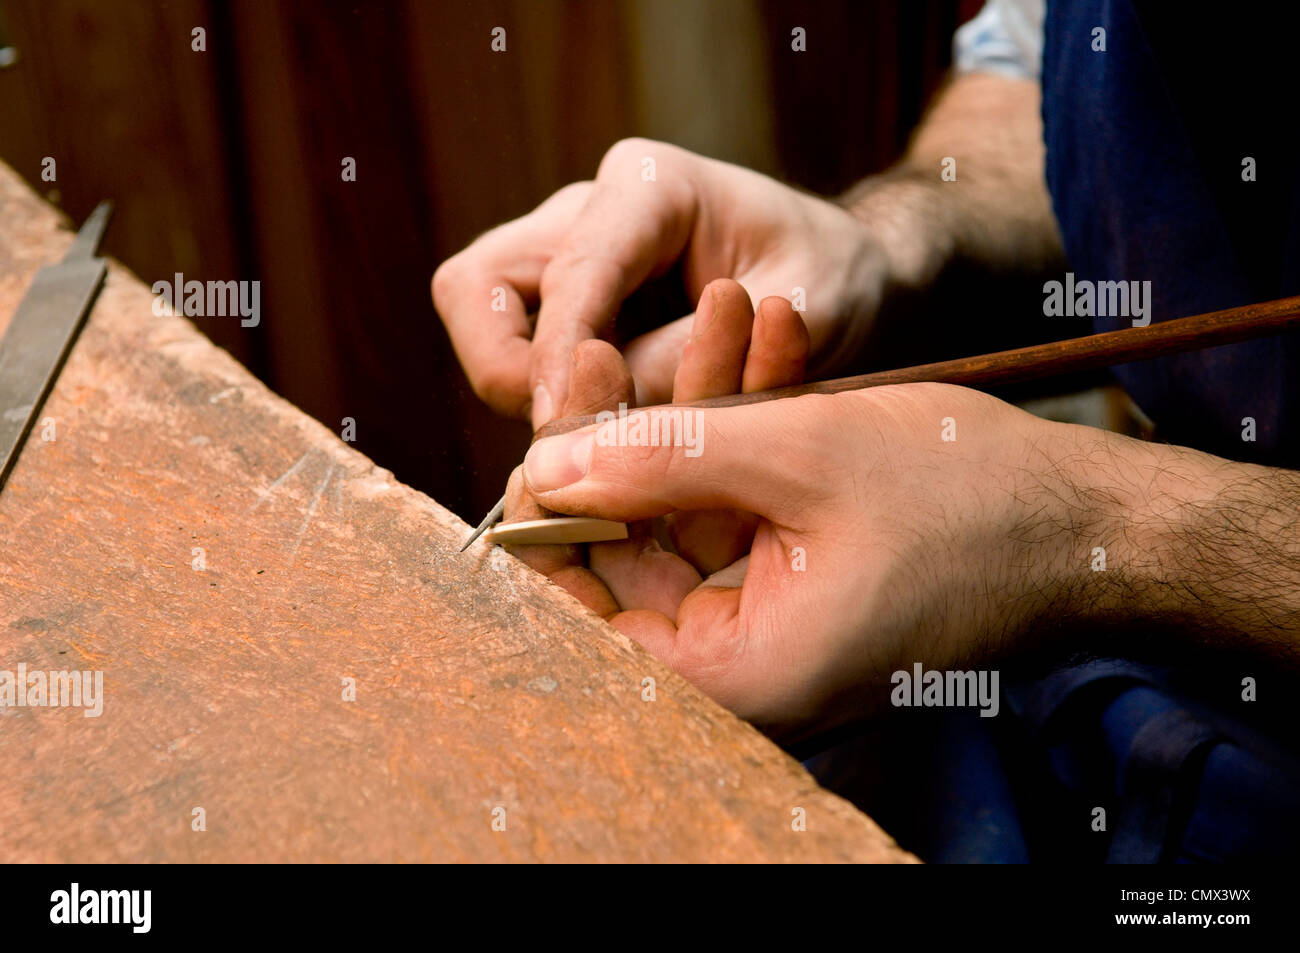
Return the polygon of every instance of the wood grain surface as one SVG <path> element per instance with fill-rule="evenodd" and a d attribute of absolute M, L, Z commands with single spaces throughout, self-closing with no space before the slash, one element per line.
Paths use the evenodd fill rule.
<path fill-rule="evenodd" d="M 522 564 L 480 546 L 455 553 L 468 528 L 460 519 L 392 477 L 266 389 L 182 318 L 154 316 L 150 291 L 117 264 L 41 416 L 55 421 L 54 440 L 33 433 L 0 499 L 0 670 L 98 670 L 104 674 L 104 708 L 98 719 L 73 708 L 0 708 L 0 861 L 911 861 L 869 818 L 818 786 L 797 763 Z M 71 240 L 56 214 L 0 165 L 0 326 L 6 325 L 36 268 L 57 260 Z M 806 832 L 791 829 L 796 808 L 806 812 Z M 344 679 L 355 679 L 356 701 L 344 701 Z M 655 701 L 641 697 L 645 678 L 656 681 Z M 203 808 L 207 830 L 194 830 L 194 809 Z M 505 831 L 492 829 L 497 808 L 504 808 Z M 207 570 L 192 569 L 198 547 Z"/>

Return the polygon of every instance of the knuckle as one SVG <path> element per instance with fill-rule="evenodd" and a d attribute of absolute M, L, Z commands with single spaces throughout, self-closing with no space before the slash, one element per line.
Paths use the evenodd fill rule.
<path fill-rule="evenodd" d="M 607 150 L 602 159 L 596 177 L 597 181 L 622 176 L 634 169 L 639 170 L 643 161 L 647 158 L 653 158 L 661 167 L 666 163 L 698 158 L 693 153 L 672 144 L 642 137 L 629 137 L 616 142 Z"/>
<path fill-rule="evenodd" d="M 463 283 L 463 264 L 458 260 L 461 256 L 457 255 L 445 260 L 434 272 L 431 282 L 431 290 L 435 306 L 440 313 L 448 309 L 456 288 Z"/>
<path fill-rule="evenodd" d="M 593 187 L 593 183 L 587 180 L 570 183 L 562 187 L 552 195 L 548 202 L 559 205 L 580 204 L 586 200 Z"/>
<path fill-rule="evenodd" d="M 615 167 L 622 167 L 630 163 L 638 163 L 645 155 L 654 155 L 664 144 L 642 137 L 629 137 L 618 140 L 607 149 L 601 161 L 598 174 L 609 171 Z"/>
<path fill-rule="evenodd" d="M 690 637 L 677 640 L 670 665 L 676 672 L 720 702 L 729 705 L 733 703 L 735 672 L 743 667 L 741 663 L 745 650 L 745 640 L 728 626 L 711 626 L 692 629 Z"/>

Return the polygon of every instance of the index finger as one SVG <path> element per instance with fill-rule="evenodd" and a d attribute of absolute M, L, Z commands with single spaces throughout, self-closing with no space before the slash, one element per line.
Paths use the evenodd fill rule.
<path fill-rule="evenodd" d="M 568 357 L 579 342 L 591 338 L 614 318 L 623 300 L 650 276 L 668 269 L 685 248 L 695 217 L 694 189 L 688 177 L 685 152 L 643 140 L 625 140 L 611 149 L 603 160 L 593 188 L 566 239 L 543 273 L 540 284 L 541 304 L 533 339 L 529 379 L 535 429 L 550 420 L 566 402 L 569 386 Z"/>
<path fill-rule="evenodd" d="M 558 191 L 526 216 L 493 229 L 438 267 L 432 285 L 434 301 L 461 364 L 477 394 L 499 412 L 523 417 L 531 398 L 528 380 L 533 324 L 529 313 L 538 303 L 540 278 L 551 254 L 562 241 L 584 200 L 590 183 L 575 183 Z"/>

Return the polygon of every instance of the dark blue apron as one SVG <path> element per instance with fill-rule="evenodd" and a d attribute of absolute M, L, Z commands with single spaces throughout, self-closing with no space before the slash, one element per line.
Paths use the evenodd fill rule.
<path fill-rule="evenodd" d="M 1295 148 L 1294 80 L 1277 66 L 1295 60 L 1292 24 L 1276 22 L 1251 3 L 1214 8 L 1214 17 L 1201 17 L 1194 6 L 1104 0 L 1100 2 L 1049 2 L 1045 27 L 1042 86 L 1047 179 L 1071 268 L 1080 279 L 1151 281 L 1154 321 L 1300 294 L 1300 220 L 1296 198 L 1300 159 Z M 1114 372 L 1166 440 L 1242 460 L 1299 465 L 1300 335 L 1293 334 L 1123 366 Z M 1094 318 L 1098 332 L 1127 326 L 1129 318 Z M 1256 421 L 1256 441 L 1242 441 L 1245 417 Z M 1105 29 L 1105 52 L 1093 50 L 1097 28 Z M 1254 181 L 1243 180 L 1246 160 L 1254 160 Z"/>
<path fill-rule="evenodd" d="M 1044 37 L 1043 110 L 1047 181 L 1071 268 L 1080 279 L 1151 281 L 1153 321 L 1300 294 L 1300 150 L 1292 99 L 1295 24 L 1280 4 L 1216 7 L 1210 19 L 1188 5 L 1121 0 L 1087 3 L 1049 1 Z M 1051 753 L 1054 772 L 1068 791 L 1095 790 L 1096 775 L 1108 775 L 1111 812 L 1108 860 L 1131 862 L 1289 857 L 1299 843 L 1300 769 L 1293 749 L 1299 733 L 1295 717 L 1269 718 L 1241 698 L 1243 676 L 1285 685 L 1263 660 L 1234 667 L 1192 658 L 1176 669 L 1159 670 L 1122 662 L 1100 662 L 1064 671 L 1014 692 L 1013 706 Z M 1293 334 L 1123 366 L 1114 373 L 1157 426 L 1158 438 L 1242 460 L 1295 467 L 1300 461 L 1300 335 Z M 1127 318 L 1093 318 L 1097 331 L 1119 328 Z M 1247 417 L 1254 420 L 1255 441 L 1242 440 Z M 1098 27 L 1105 30 L 1105 52 L 1097 50 Z"/>

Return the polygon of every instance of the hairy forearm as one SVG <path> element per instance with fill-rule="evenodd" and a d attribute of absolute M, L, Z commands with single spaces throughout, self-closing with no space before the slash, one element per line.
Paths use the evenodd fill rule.
<path fill-rule="evenodd" d="M 892 279 L 901 287 L 924 288 L 954 261 L 968 261 L 999 271 L 1040 271 L 1055 265 L 1062 258 L 1061 243 L 1045 182 L 1039 87 L 1035 82 L 977 73 L 956 76 L 938 95 L 916 131 L 903 159 L 888 172 L 862 181 L 844 197 L 845 205 L 880 234 L 891 261 Z M 955 180 L 945 181 L 941 173 L 946 159 L 955 160 Z"/>
<path fill-rule="evenodd" d="M 1152 486 L 1139 513 L 1147 553 L 1137 555 L 1128 587 L 1138 599 L 1142 612 L 1209 642 L 1243 639 L 1255 647 L 1300 659 L 1300 476 L 1291 471 L 1226 462 L 1205 454 L 1158 448 L 1164 458 L 1153 470 Z"/>
<path fill-rule="evenodd" d="M 1193 450 L 1143 442 L 1091 430 L 1082 451 L 1043 480 L 1076 498 L 1074 581 L 1064 583 L 1078 617 L 1111 629 L 1145 625 L 1207 645 L 1251 649 L 1300 664 L 1300 473 L 1230 461 Z M 1098 571 L 1094 551 L 1099 547 L 1106 551 L 1105 568 Z"/>

